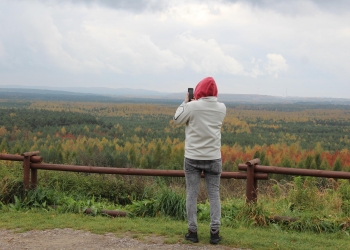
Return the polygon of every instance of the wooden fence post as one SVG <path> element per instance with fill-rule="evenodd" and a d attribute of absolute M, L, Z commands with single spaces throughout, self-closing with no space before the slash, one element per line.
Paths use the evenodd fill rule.
<path fill-rule="evenodd" d="M 24 176 L 23 181 L 23 185 L 24 191 L 28 190 L 30 186 L 30 179 L 29 181 L 30 177 L 30 156 L 24 156 L 23 165 Z"/>
<path fill-rule="evenodd" d="M 24 172 L 24 177 L 23 181 L 24 185 L 24 191 L 25 191 L 31 188 L 35 188 L 37 184 L 37 169 L 34 169 L 30 168 L 31 161 L 31 157 L 40 154 L 40 152 L 38 151 L 34 151 L 32 152 L 27 152 L 22 154 L 22 156 L 24 156 L 23 164 Z M 30 176 L 31 178 L 31 183 L 30 180 Z"/>
<path fill-rule="evenodd" d="M 257 165 L 260 161 L 260 159 L 256 158 L 246 163 L 247 167 L 247 175 L 246 194 L 246 201 L 247 203 L 254 202 L 254 203 L 257 202 L 257 192 L 258 186 L 257 179 L 254 178 L 255 172 L 255 165 Z"/>

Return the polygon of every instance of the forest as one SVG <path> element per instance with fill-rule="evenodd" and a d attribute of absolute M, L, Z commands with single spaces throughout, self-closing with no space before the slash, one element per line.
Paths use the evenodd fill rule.
<path fill-rule="evenodd" d="M 184 140 L 184 127 L 174 125 L 172 117 L 179 103 L 148 99 L 132 103 L 121 100 L 112 101 L 54 101 L 29 99 L 25 100 L 13 98 L 0 99 L 0 152 L 18 154 L 29 151 L 39 150 L 45 162 L 97 166 L 172 169 L 182 169 Z M 348 147 L 350 140 L 348 136 L 350 128 L 350 106 L 340 105 L 306 103 L 288 104 L 249 104 L 227 103 L 227 112 L 222 129 L 222 155 L 225 172 L 237 170 L 237 164 L 259 157 L 262 165 L 267 165 L 316 169 L 350 171 L 350 154 Z"/>
<path fill-rule="evenodd" d="M 57 95 L 52 99 L 48 95 L 32 93 L 28 96 L 15 94 L 0 98 L 0 153 L 17 154 L 32 151 L 39 151 L 45 163 L 67 164 L 104 167 L 158 169 L 182 169 L 184 156 L 184 126 L 174 125 L 172 118 L 181 100 L 143 99 L 125 99 L 78 96 Z M 350 127 L 350 105 L 324 103 L 264 104 L 226 102 L 227 112 L 222 128 L 222 147 L 223 171 L 237 171 L 238 164 L 259 157 L 262 165 L 338 171 L 350 171 L 349 133 Z M 176 220 L 186 220 L 185 179 L 180 177 L 158 177 L 88 174 L 38 170 L 38 188 L 23 192 L 23 170 L 20 162 L 0 161 L 0 211 L 11 213 L 20 211 L 66 213 L 83 213 L 89 206 L 95 215 L 102 214 L 102 209 L 125 210 L 129 217 L 164 217 Z M 279 231 L 284 230 L 334 233 L 339 232 L 350 235 L 350 184 L 347 180 L 278 175 L 272 174 L 267 181 L 259 181 L 259 201 L 255 204 L 245 203 L 245 180 L 225 179 L 221 180 L 222 225 L 229 228 L 269 227 Z M 198 199 L 198 221 L 208 223 L 210 216 L 208 197 L 203 186 L 205 182 L 201 182 L 201 189 Z M 291 222 L 277 222 L 271 219 L 272 214 L 299 219 Z"/>

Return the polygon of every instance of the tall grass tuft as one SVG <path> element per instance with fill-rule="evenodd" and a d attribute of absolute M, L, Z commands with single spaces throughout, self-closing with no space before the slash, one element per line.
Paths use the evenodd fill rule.
<path fill-rule="evenodd" d="M 343 226 L 346 225 L 350 222 L 347 219 L 343 220 L 336 218 L 328 218 L 321 215 L 317 215 L 313 213 L 304 213 L 299 219 L 299 220 L 286 224 L 281 224 L 280 222 L 281 227 L 290 230 L 303 232 L 304 231 L 310 231 L 318 233 L 332 233 L 337 232 L 343 230 L 343 231 L 347 231 L 348 229 Z"/>
<path fill-rule="evenodd" d="M 130 205 L 125 207 L 130 211 L 132 216 L 143 216 L 147 217 L 164 216 L 168 216 L 180 220 L 184 220 L 186 217 L 186 199 L 184 194 L 176 192 L 169 188 L 164 188 L 156 194 L 154 198 L 150 199 L 135 201 Z"/>
<path fill-rule="evenodd" d="M 163 215 L 172 217 L 175 219 L 184 220 L 186 217 L 186 199 L 184 194 L 175 192 L 172 190 L 167 188 L 162 190 L 159 195 L 156 196 L 156 207 L 159 212 Z"/>
<path fill-rule="evenodd" d="M 252 203 L 247 203 L 241 207 L 241 208 L 237 214 L 237 220 L 244 224 L 244 225 L 253 226 L 267 226 L 268 222 L 268 213 L 265 208 L 263 204 L 259 202 L 255 203 L 251 202 Z"/>
<path fill-rule="evenodd" d="M 291 204 L 290 208 L 293 210 L 297 210 L 318 209 L 322 209 L 323 207 L 323 203 L 318 199 L 317 194 L 316 179 L 312 177 L 308 177 L 304 178 L 300 176 L 296 177 L 295 176 L 293 180 L 294 182 L 294 188 L 290 190 L 288 199 Z"/>
<path fill-rule="evenodd" d="M 4 162 L 0 162 L 0 202 L 6 204 L 15 202 L 15 198 L 13 197 L 17 197 L 21 198 L 23 194 L 23 171 L 20 164 L 16 162 L 8 162 L 5 164 Z"/>

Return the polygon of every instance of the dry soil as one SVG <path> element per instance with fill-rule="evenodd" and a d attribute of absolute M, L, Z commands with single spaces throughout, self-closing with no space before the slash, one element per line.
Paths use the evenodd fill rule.
<path fill-rule="evenodd" d="M 105 249 L 109 250 L 116 249 L 135 249 L 139 250 L 158 249 L 191 250 L 206 249 L 239 249 L 216 245 L 212 245 L 203 243 L 189 244 L 178 243 L 176 244 L 163 244 L 163 237 L 154 236 L 146 237 L 141 241 L 132 238 L 127 235 L 121 237 L 117 237 L 111 233 L 107 233 L 103 235 L 94 234 L 89 232 L 79 230 L 68 229 L 38 230 L 34 230 L 17 234 L 14 230 L 0 230 L 0 250 L 27 249 L 43 250 L 46 249 L 54 250 L 63 249 L 76 249 L 80 250 L 87 249 Z"/>

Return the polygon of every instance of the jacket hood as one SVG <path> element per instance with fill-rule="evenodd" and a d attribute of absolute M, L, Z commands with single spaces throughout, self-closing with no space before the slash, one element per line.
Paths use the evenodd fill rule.
<path fill-rule="evenodd" d="M 194 94 L 195 99 L 199 99 L 203 97 L 212 96 L 213 96 L 217 97 L 218 93 L 218 91 L 217 86 L 215 81 L 212 77 L 208 77 L 206 78 L 205 78 L 197 84 Z"/>

